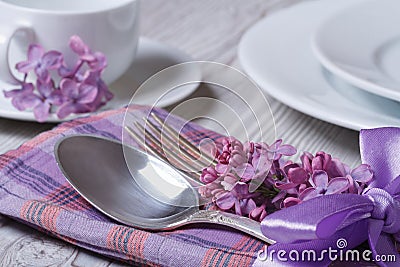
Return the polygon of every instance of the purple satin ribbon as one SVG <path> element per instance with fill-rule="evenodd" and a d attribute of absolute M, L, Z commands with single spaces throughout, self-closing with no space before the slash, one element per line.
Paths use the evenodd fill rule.
<path fill-rule="evenodd" d="M 368 240 L 372 254 L 369 258 L 374 258 L 378 255 L 396 255 L 396 262 L 375 262 L 381 266 L 400 266 L 400 256 L 397 251 L 395 241 L 400 241 L 400 128 L 378 128 L 380 129 L 362 130 L 360 134 L 360 148 L 362 162 L 371 166 L 375 176 L 374 180 L 364 191 L 362 195 L 348 194 L 341 194 L 321 196 L 304 202 L 298 205 L 283 209 L 267 216 L 261 223 L 261 229 L 264 235 L 278 242 L 267 249 L 283 250 L 288 253 L 293 250 L 301 251 L 306 250 L 312 250 L 319 252 L 328 248 L 338 248 L 337 243 L 339 239 L 344 239 L 348 242 L 343 251 L 354 248 Z M 327 265 L 331 261 L 325 256 L 324 261 L 312 262 L 300 262 L 294 261 L 280 262 L 281 265 L 316 266 Z"/>

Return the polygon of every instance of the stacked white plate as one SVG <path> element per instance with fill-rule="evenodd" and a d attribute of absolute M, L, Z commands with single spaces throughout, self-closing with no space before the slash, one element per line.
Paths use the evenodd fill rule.
<path fill-rule="evenodd" d="M 243 36 L 239 48 L 239 57 L 242 65 L 247 74 L 256 81 L 263 90 L 283 103 L 312 116 L 341 126 L 356 130 L 386 126 L 400 126 L 400 0 L 321 0 L 303 2 L 268 16 L 256 24 Z"/>

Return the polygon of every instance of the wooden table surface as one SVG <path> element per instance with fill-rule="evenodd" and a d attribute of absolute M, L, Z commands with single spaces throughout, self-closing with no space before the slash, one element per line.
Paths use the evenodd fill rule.
<path fill-rule="evenodd" d="M 248 1 L 238 0 L 167 0 L 143 0 L 142 5 L 141 35 L 157 40 L 178 48 L 188 53 L 196 60 L 208 60 L 223 63 L 241 69 L 237 54 L 237 47 L 243 33 L 256 22 L 272 13 L 296 4 L 301 1 L 295 0 L 252 0 Z M 123 264 L 47 236 L 19 223 L 0 215 L 0 266 L 123 266 Z M 276 136 L 283 138 L 285 142 L 294 145 L 301 151 L 316 152 L 320 150 L 328 151 L 351 166 L 359 164 L 358 132 L 342 128 L 313 118 L 298 112 L 273 99 L 268 97 L 275 120 L 276 130 Z M 51 129 L 55 124 L 42 124 L 0 119 L 0 154 L 17 147 L 25 141 L 44 131 Z M 205 96 L 212 96 L 226 103 L 230 98 L 213 87 L 201 86 L 189 99 Z M 217 117 L 219 108 L 208 107 L 206 111 L 202 110 L 203 114 L 212 118 Z M 255 103 L 256 115 L 261 113 L 267 108 L 261 103 Z M 180 115 L 191 117 L 196 114 L 196 107 Z M 271 123 L 265 122 L 262 127 L 271 127 Z M 256 129 L 247 129 L 250 133 Z M 209 126 L 205 120 L 204 125 Z M 271 133 L 265 128 L 266 133 Z"/>

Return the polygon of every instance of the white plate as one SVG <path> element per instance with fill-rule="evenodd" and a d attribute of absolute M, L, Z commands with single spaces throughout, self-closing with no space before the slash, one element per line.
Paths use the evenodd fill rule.
<path fill-rule="evenodd" d="M 360 88 L 384 97 L 400 101 L 400 9 L 400 0 L 374 0 L 372 1 L 365 1 L 349 8 L 344 9 L 330 17 L 319 26 L 312 39 L 312 44 L 315 55 L 326 68 L 336 75 L 346 80 L 350 83 Z"/>
<path fill-rule="evenodd" d="M 146 38 L 141 38 L 139 42 L 137 54 L 134 61 L 127 72 L 115 82 L 110 85 L 110 89 L 114 94 L 114 98 L 105 106 L 100 110 L 108 110 L 122 107 L 128 104 L 136 90 L 143 82 L 162 69 L 184 62 L 192 61 L 191 57 L 177 49 L 155 41 L 150 40 Z M 153 90 L 143 91 L 135 95 L 135 103 L 143 105 L 153 105 L 155 102 L 158 107 L 165 107 L 181 100 L 192 94 L 198 88 L 198 83 L 194 83 L 179 87 L 179 90 L 173 90 L 164 96 L 165 88 L 154 88 Z M 19 111 L 12 106 L 10 99 L 5 99 L 2 90 L 0 92 L 0 117 L 29 121 L 36 121 L 31 111 Z M 201 73 L 200 69 L 193 69 L 184 73 L 179 73 L 186 77 L 176 77 L 177 81 L 186 80 L 191 80 L 196 81 L 201 80 Z M 87 114 L 70 115 L 62 121 L 53 113 L 46 122 L 57 122 L 64 121 L 83 116 L 87 116 Z M 5 89 L 7 90 L 15 88 L 15 86 L 4 83 L 0 81 L 0 89 Z"/>
<path fill-rule="evenodd" d="M 243 37 L 239 46 L 239 58 L 244 69 L 260 86 L 264 90 L 275 98 L 292 107 L 311 116 L 339 125 L 356 130 L 382 126 L 400 126 L 400 103 L 374 95 L 351 86 L 336 78 L 323 69 L 313 54 L 310 43 L 311 35 L 323 19 L 340 9 L 363 0 L 341 0 L 327 1 L 309 1 L 293 6 L 269 16 L 252 27 Z"/>

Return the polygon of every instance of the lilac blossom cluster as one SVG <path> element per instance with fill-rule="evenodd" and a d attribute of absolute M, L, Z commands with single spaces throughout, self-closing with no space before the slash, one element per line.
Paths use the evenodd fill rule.
<path fill-rule="evenodd" d="M 203 169 L 200 180 L 206 185 L 198 189 L 203 198 L 210 198 L 212 202 L 208 208 L 233 213 L 250 218 L 257 221 L 262 221 L 268 214 L 280 209 L 295 205 L 308 200 L 322 195 L 347 193 L 360 194 L 373 178 L 370 166 L 363 164 L 353 170 L 339 160 L 324 152 L 319 152 L 314 155 L 307 152 L 300 156 L 301 163 L 295 163 L 289 160 L 284 160 L 283 156 L 291 156 L 297 153 L 296 149 L 292 146 L 284 144 L 279 140 L 272 144 L 247 142 L 243 144 L 238 140 L 232 137 L 228 137 L 222 140 L 223 148 L 216 155 L 218 162 L 215 167 L 211 166 Z M 261 184 L 254 192 L 250 192 L 252 182 L 257 185 Z"/>
<path fill-rule="evenodd" d="M 50 113 L 55 112 L 60 119 L 62 119 L 73 113 L 77 114 L 96 111 L 100 107 L 113 98 L 113 94 L 109 90 L 101 76 L 107 65 L 107 62 L 104 54 L 100 52 L 92 52 L 90 48 L 84 43 L 80 37 L 75 35 L 70 38 L 69 47 L 76 55 L 77 60 L 72 66 L 68 66 L 64 59 L 63 54 L 54 50 L 46 52 L 43 47 L 37 44 L 30 44 L 28 51 L 28 60 L 16 64 L 16 68 L 20 73 L 24 74 L 24 79 L 20 82 L 21 86 L 20 88 L 4 92 L 5 97 L 10 98 L 14 107 L 21 111 L 29 109 L 32 109 L 35 117 L 39 122 L 43 122 L 47 120 Z M 32 71 L 37 80 L 33 82 L 28 81 L 28 76 Z"/>

